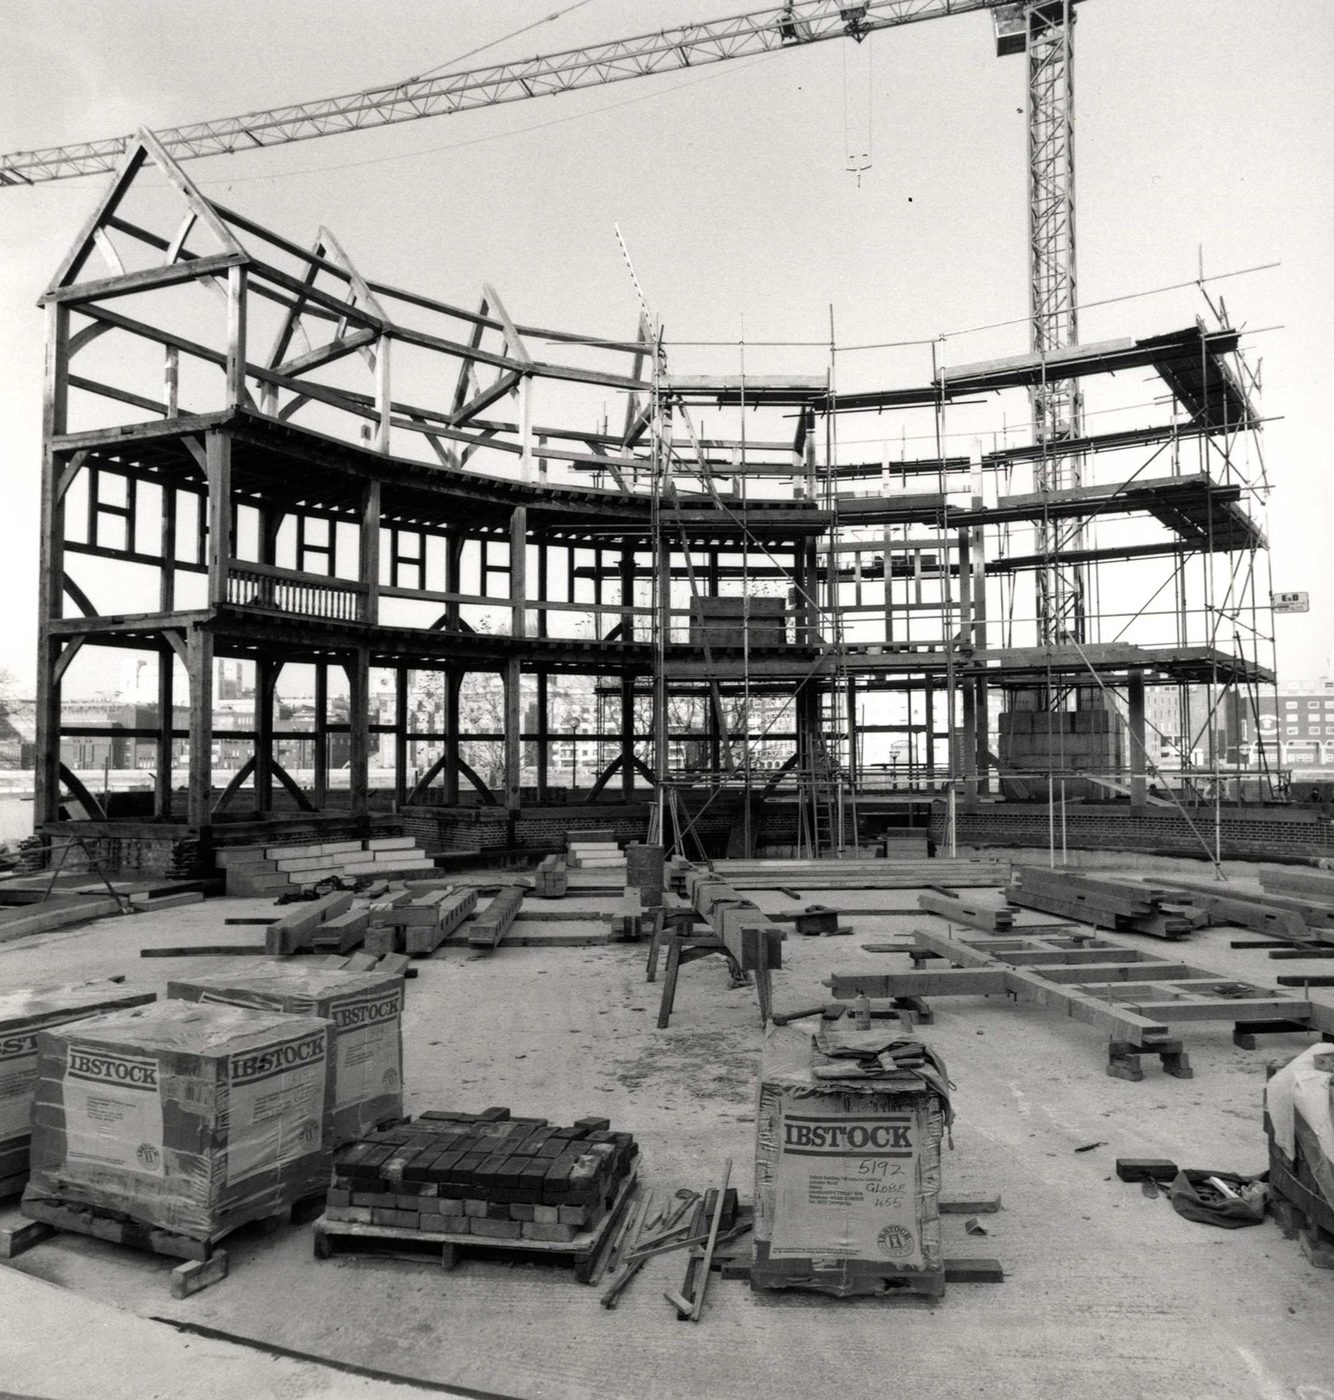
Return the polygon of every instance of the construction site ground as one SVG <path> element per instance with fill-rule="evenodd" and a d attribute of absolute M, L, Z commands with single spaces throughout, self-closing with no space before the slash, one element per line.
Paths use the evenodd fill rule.
<path fill-rule="evenodd" d="M 1265 1037 L 1253 1052 L 1234 1047 L 1227 1023 L 1184 1027 L 1195 1078 L 1167 1078 L 1148 1055 L 1142 1083 L 1107 1077 L 1104 1035 L 1055 1013 L 993 997 L 937 1000 L 935 1024 L 921 1031 L 944 1055 L 956 1086 L 954 1144 L 943 1160 L 946 1197 L 1002 1197 L 1001 1212 L 977 1217 L 987 1234 L 966 1234 L 963 1216 L 943 1220 L 947 1255 L 995 1256 L 1006 1270 L 1001 1285 L 952 1284 L 938 1304 L 898 1297 L 843 1302 L 801 1293 L 754 1295 L 745 1282 L 714 1278 L 700 1323 L 681 1323 L 662 1293 L 680 1286 L 683 1255 L 654 1260 L 611 1312 L 566 1270 L 465 1260 L 458 1268 L 362 1257 L 315 1261 L 310 1226 L 231 1240 L 229 1278 L 182 1302 L 168 1295 L 169 1261 L 78 1236 L 56 1236 L 0 1269 L 0 1390 L 32 1397 L 410 1394 L 302 1358 L 320 1357 L 442 1387 L 536 1400 L 619 1400 L 631 1396 L 737 1400 L 875 1391 L 947 1399 L 978 1395 L 1091 1400 L 1331 1400 L 1334 1396 L 1334 1272 L 1315 1269 L 1273 1222 L 1232 1232 L 1189 1222 L 1114 1174 L 1115 1157 L 1169 1158 L 1183 1165 L 1259 1173 L 1267 1164 L 1261 1112 L 1266 1060 L 1305 1048 L 1309 1035 Z M 754 990 L 729 988 L 724 962 L 711 957 L 683 968 L 670 1028 L 655 1029 L 661 984 L 645 984 L 643 944 L 502 947 L 486 958 L 447 943 L 409 982 L 404 1025 L 406 1112 L 503 1106 L 561 1123 L 600 1114 L 639 1141 L 644 1185 L 662 1191 L 715 1184 L 728 1154 L 746 1201 L 753 1192 L 754 1086 L 762 1038 Z M 171 976 L 237 967 L 237 958 L 140 959 L 141 947 L 257 941 L 262 929 L 224 926 L 224 918 L 271 914 L 262 899 L 216 899 L 0 944 L 0 989 L 124 974 L 129 986 L 162 989 Z M 835 970 L 907 970 L 907 955 L 864 952 L 860 944 L 943 924 L 927 914 L 861 915 L 856 910 L 913 904 L 910 892 L 801 890 L 801 904 L 779 891 L 753 896 L 766 911 L 790 911 L 818 901 L 847 911 L 847 937 L 788 937 L 774 995 L 779 1011 L 823 1001 L 822 979 Z M 1238 931 L 1212 928 L 1171 946 L 1170 955 L 1248 981 L 1270 984 L 1276 973 L 1328 973 L 1332 964 L 1228 948 Z M 296 1359 L 180 1333 L 151 1318 L 182 1320 L 300 1356 Z M 593 910 L 609 902 L 575 895 L 549 907 Z M 607 924 L 560 922 L 552 930 L 601 934 Z M 1162 953 L 1158 940 L 1115 934 L 1119 942 Z M 21 1224 L 15 1203 L 0 1205 L 0 1226 Z"/>

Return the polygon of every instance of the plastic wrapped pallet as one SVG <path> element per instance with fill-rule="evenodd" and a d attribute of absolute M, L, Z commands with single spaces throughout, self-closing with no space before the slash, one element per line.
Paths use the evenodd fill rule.
<path fill-rule="evenodd" d="M 110 981 L 27 989 L 0 994 L 0 1194 L 17 1194 L 18 1179 L 28 1172 L 31 1104 L 37 1071 L 37 1031 L 120 1008 L 132 1007 L 155 1001 L 155 993 L 133 992 Z"/>
<path fill-rule="evenodd" d="M 271 1215 L 326 1186 L 332 1086 L 328 1069 L 331 1026 L 327 1020 L 228 1006 L 169 1000 L 40 1032 L 32 1121 L 31 1174 L 23 1205 L 42 1200 L 117 1215 L 194 1239 L 212 1241 L 244 1221 Z"/>
<path fill-rule="evenodd" d="M 925 1080 L 901 1073 L 887 1079 L 817 1079 L 810 1022 L 771 1027 L 766 1037 L 758 1086 L 753 1289 L 801 1288 L 843 1297 L 883 1292 L 896 1286 L 934 1295 L 944 1288 L 938 1205 L 941 1175 L 940 1151 L 949 1105 Z"/>
<path fill-rule="evenodd" d="M 1325 1044 L 1316 1044 L 1294 1058 L 1269 1078 L 1265 1092 L 1265 1123 L 1270 1149 L 1270 1186 L 1291 1197 L 1326 1228 L 1334 1228 L 1334 1049 Z"/>
<path fill-rule="evenodd" d="M 284 963 L 252 970 L 205 975 L 170 981 L 167 996 L 190 1001 L 231 1004 L 326 1018 L 334 1024 L 332 1067 L 334 1109 L 330 1148 L 360 1138 L 388 1120 L 402 1117 L 402 1015 L 404 987 L 402 976 L 312 968 Z"/>

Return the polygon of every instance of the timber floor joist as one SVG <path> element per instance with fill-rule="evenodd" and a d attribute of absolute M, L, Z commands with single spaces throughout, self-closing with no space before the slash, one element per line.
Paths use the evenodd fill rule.
<path fill-rule="evenodd" d="M 834 973 L 827 983 L 837 999 L 1004 995 L 1017 1003 L 1048 1007 L 1106 1033 L 1109 1047 L 1108 1073 L 1121 1078 L 1140 1078 L 1139 1055 L 1158 1054 L 1167 1073 L 1189 1078 L 1189 1059 L 1173 1028 L 1187 1023 L 1232 1022 L 1237 1045 L 1253 1049 L 1256 1035 L 1307 1029 L 1334 1041 L 1334 1002 L 1240 981 L 1083 932 L 960 937 L 915 930 L 912 971 L 892 973 Z M 938 958 L 949 967 L 931 970 L 925 964 Z"/>

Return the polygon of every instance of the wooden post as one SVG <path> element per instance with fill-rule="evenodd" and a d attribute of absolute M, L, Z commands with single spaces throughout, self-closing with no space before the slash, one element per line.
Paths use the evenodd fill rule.
<path fill-rule="evenodd" d="M 394 753 L 395 789 L 395 806 L 401 806 L 405 803 L 409 786 L 407 770 L 408 764 L 408 712 L 409 670 L 401 666 L 396 670 Z"/>
<path fill-rule="evenodd" d="M 314 727 L 314 752 L 313 801 L 317 809 L 323 810 L 328 805 L 328 663 L 322 660 L 315 663 Z"/>
<path fill-rule="evenodd" d="M 624 674 L 621 679 L 621 766 L 620 771 L 622 795 L 627 802 L 633 799 L 635 774 L 634 763 L 634 678 Z"/>
<path fill-rule="evenodd" d="M 158 734 L 156 748 L 154 795 L 154 815 L 161 820 L 169 820 L 172 814 L 172 767 L 174 712 L 174 675 L 175 651 L 166 641 L 159 643 L 157 654 L 157 680 Z"/>
<path fill-rule="evenodd" d="M 923 680 L 925 743 L 924 767 L 928 782 L 933 782 L 935 777 L 935 743 L 936 739 L 935 716 L 935 679 L 929 674 L 925 674 Z"/>
<path fill-rule="evenodd" d="M 505 765 L 505 808 L 512 813 L 518 812 L 521 804 L 521 674 L 519 658 L 512 658 L 504 664 L 504 743 Z"/>
<path fill-rule="evenodd" d="M 227 602 L 228 578 L 232 549 L 231 440 L 226 434 L 214 430 L 206 436 L 206 454 L 208 485 L 208 556 L 209 602 L 211 607 L 221 607 Z"/>
<path fill-rule="evenodd" d="M 380 539 L 381 489 L 379 481 L 371 481 L 364 488 L 360 531 L 359 578 L 365 589 L 362 621 L 375 626 L 378 622 L 378 605 L 380 582 Z"/>
<path fill-rule="evenodd" d="M 444 804 L 448 806 L 457 806 L 459 801 L 459 726 L 460 694 L 465 672 L 451 668 L 446 673 L 445 704 L 445 767 L 443 773 Z"/>
<path fill-rule="evenodd" d="M 254 722 L 255 737 L 253 781 L 253 810 L 259 815 L 272 811 L 274 702 L 277 673 L 281 665 L 266 657 L 257 657 L 255 661 Z"/>
<path fill-rule="evenodd" d="M 510 580 L 511 636 L 518 638 L 525 636 L 526 627 L 525 610 L 527 600 L 527 528 L 525 507 L 517 507 L 512 511 L 510 525 Z"/>
<path fill-rule="evenodd" d="M 381 334 L 375 349 L 377 429 L 376 434 L 376 451 L 389 455 L 391 444 L 392 397 L 391 390 L 391 338 L 386 334 Z"/>
<path fill-rule="evenodd" d="M 46 349 L 44 391 L 42 480 L 40 504 L 39 644 L 36 686 L 36 725 L 37 767 L 35 777 L 35 817 L 37 826 L 58 819 L 60 799 L 59 768 L 60 762 L 61 686 L 53 673 L 60 646 L 49 637 L 49 625 L 63 615 L 65 508 L 56 490 L 59 467 L 52 440 L 66 432 L 69 311 L 62 303 L 46 305 Z"/>
<path fill-rule="evenodd" d="M 213 660 L 213 636 L 207 631 L 195 625 L 187 630 L 187 667 L 190 691 L 188 821 L 191 827 L 203 830 L 211 824 Z"/>
<path fill-rule="evenodd" d="M 635 639 L 635 615 L 633 611 L 635 595 L 635 585 L 634 570 L 635 556 L 633 547 L 627 546 L 622 549 L 620 575 L 621 602 L 623 610 L 621 614 L 621 641 L 628 643 Z"/>
<path fill-rule="evenodd" d="M 162 511 L 159 549 L 161 560 L 159 583 L 159 609 L 163 612 L 171 612 L 175 606 L 175 548 L 177 513 L 177 491 L 169 479 L 162 482 Z"/>
<path fill-rule="evenodd" d="M 464 537 L 458 533 L 451 533 L 446 540 L 446 573 L 445 592 L 455 594 L 460 591 L 462 554 L 464 545 Z M 445 627 L 450 630 L 458 630 L 460 623 L 460 604 L 453 602 L 445 604 Z M 484 592 L 484 579 L 481 586 Z"/>
<path fill-rule="evenodd" d="M 1144 674 L 1141 669 L 1135 668 L 1128 672 L 1128 728 L 1130 780 L 1130 800 L 1132 806 L 1144 806 L 1147 800 L 1146 724 Z"/>
<path fill-rule="evenodd" d="M 345 667 L 349 682 L 349 725 L 350 809 L 353 817 L 364 818 L 369 810 L 369 652 L 365 647 L 358 647 Z"/>
<path fill-rule="evenodd" d="M 227 300 L 227 374 L 226 395 L 228 409 L 242 408 L 246 398 L 245 379 L 245 366 L 247 331 L 247 270 L 241 266 L 233 266 L 228 269 Z"/>
<path fill-rule="evenodd" d="M 548 800 L 550 739 L 549 730 L 548 673 L 541 670 L 536 677 L 536 775 L 537 800 L 540 805 Z"/>

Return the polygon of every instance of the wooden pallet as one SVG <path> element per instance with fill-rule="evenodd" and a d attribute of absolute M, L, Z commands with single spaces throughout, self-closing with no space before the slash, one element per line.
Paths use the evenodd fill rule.
<path fill-rule="evenodd" d="M 30 1219 L 22 1226 L 0 1230 L 0 1259 L 12 1259 L 61 1232 L 78 1234 L 184 1261 L 171 1270 L 170 1289 L 172 1298 L 183 1299 L 228 1276 L 228 1254 L 219 1244 L 244 1227 L 255 1226 L 263 1233 L 273 1233 L 287 1225 L 307 1224 L 323 1208 L 324 1192 L 306 1196 L 277 1211 L 240 1220 L 219 1233 L 204 1240 L 94 1210 L 88 1206 L 66 1204 L 52 1198 L 25 1198 L 21 1210 Z"/>
<path fill-rule="evenodd" d="M 314 1256 L 324 1261 L 338 1254 L 364 1254 L 419 1261 L 424 1258 L 436 1260 L 446 1269 L 453 1269 L 464 1257 L 497 1258 L 513 1263 L 534 1262 L 562 1264 L 572 1268 L 579 1283 L 594 1283 L 599 1266 L 610 1246 L 615 1228 L 624 1215 L 636 1187 L 637 1165 L 624 1177 L 609 1208 L 599 1222 L 567 1243 L 522 1239 L 515 1240 L 333 1220 L 324 1215 L 315 1222 Z"/>
<path fill-rule="evenodd" d="M 1253 1049 L 1255 1035 L 1299 1030 L 1316 1031 L 1334 1040 L 1334 1002 L 1322 1002 L 1278 988 L 1252 986 L 1089 934 L 1080 933 L 956 938 L 915 930 L 914 971 L 894 974 L 835 973 L 827 982 L 835 997 L 922 998 L 953 995 L 1006 995 L 1015 1001 L 1056 1007 L 1071 1018 L 1103 1029 L 1109 1036 L 1108 1074 L 1122 1079 L 1141 1080 L 1140 1055 L 1157 1053 L 1167 1074 L 1183 1079 L 1194 1075 L 1182 1042 L 1170 1034 L 1171 1024 L 1201 1021 L 1232 1021 L 1236 1045 Z M 948 970 L 922 970 L 932 957 L 949 962 Z"/>

